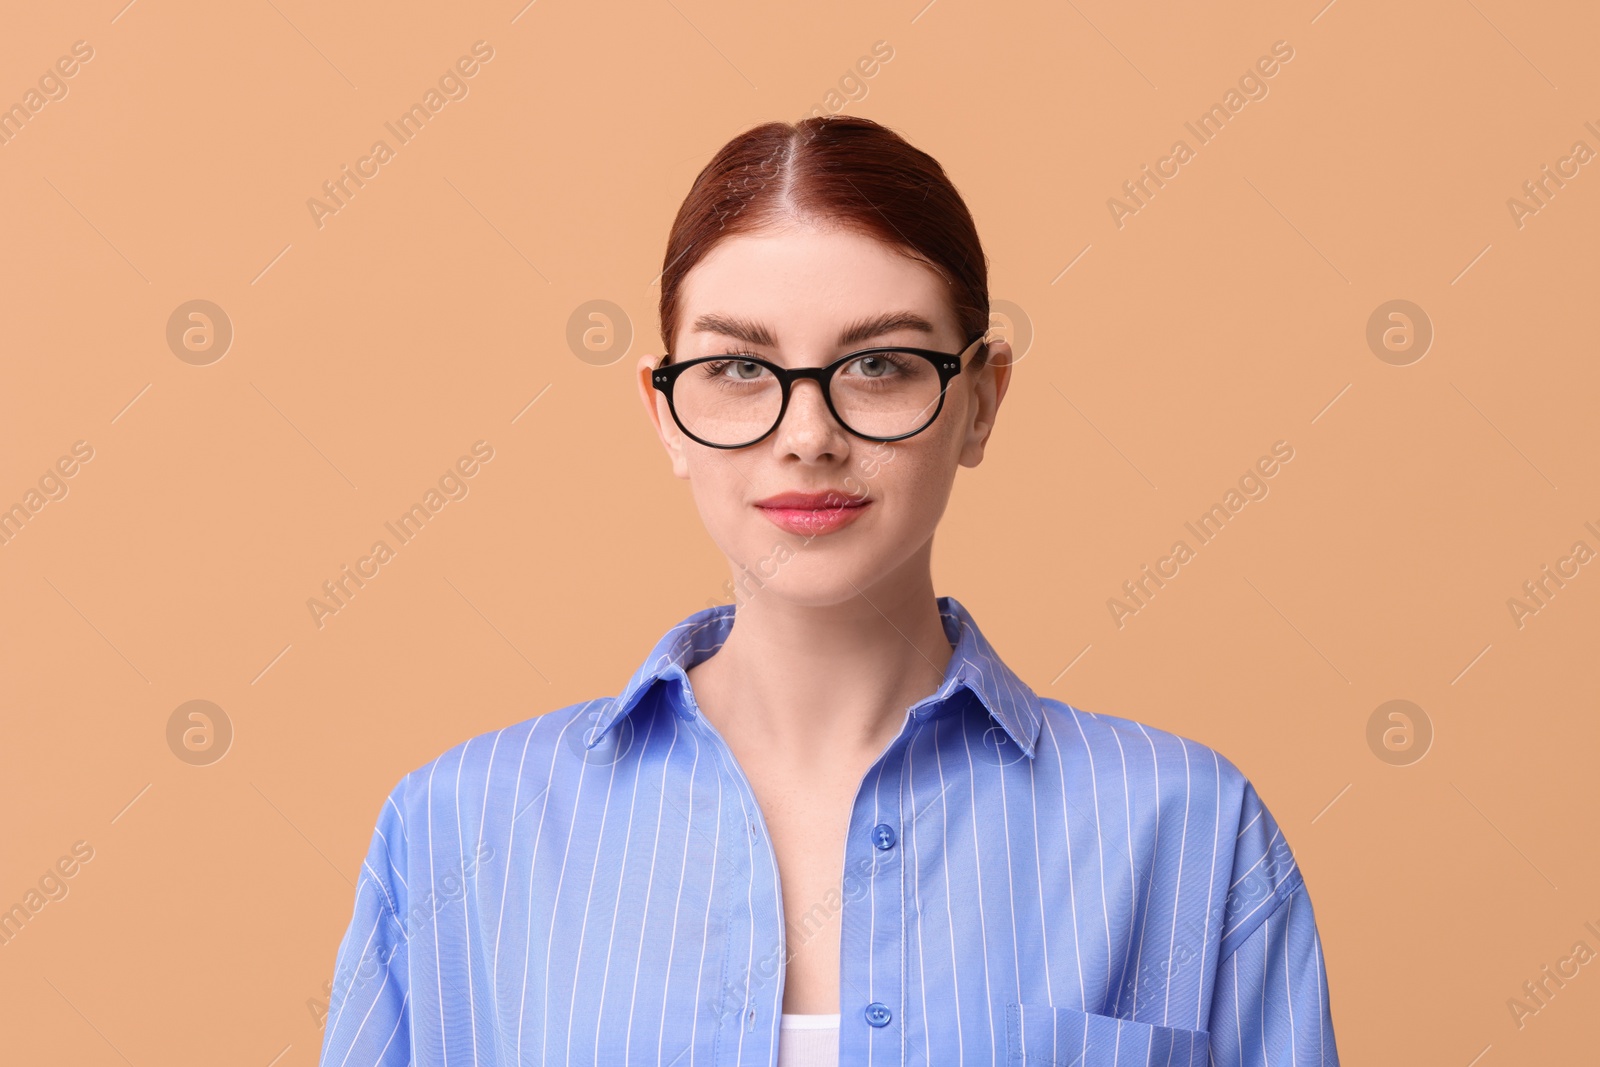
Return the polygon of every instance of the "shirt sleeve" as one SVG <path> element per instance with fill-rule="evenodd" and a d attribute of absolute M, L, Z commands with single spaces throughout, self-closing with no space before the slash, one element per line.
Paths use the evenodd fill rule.
<path fill-rule="evenodd" d="M 1334 1037 L 1321 943 L 1307 890 L 1301 882 L 1219 967 L 1210 1020 L 1211 1063 L 1218 1067 L 1337 1067 L 1339 1062 Z"/>
<path fill-rule="evenodd" d="M 1338 1067 L 1323 952 L 1307 887 L 1281 830 L 1251 785 L 1246 785 L 1223 939 L 1209 1022 L 1211 1065 L 1222 1067 Z"/>
<path fill-rule="evenodd" d="M 384 802 L 358 878 L 352 917 L 338 949 L 320 1059 L 321 1067 L 394 1067 L 411 1063 L 407 938 L 409 929 L 403 920 L 409 905 L 404 875 L 406 847 L 404 820 L 397 802 L 399 787 Z"/>

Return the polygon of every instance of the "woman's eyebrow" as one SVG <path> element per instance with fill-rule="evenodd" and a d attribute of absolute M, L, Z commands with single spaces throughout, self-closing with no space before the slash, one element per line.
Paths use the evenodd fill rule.
<path fill-rule="evenodd" d="M 931 335 L 936 332 L 934 325 L 921 315 L 910 311 L 898 311 L 887 313 L 862 320 L 840 332 L 839 345 L 848 346 L 897 330 L 913 330 Z"/>
<path fill-rule="evenodd" d="M 911 311 L 897 311 L 882 314 L 858 321 L 841 332 L 838 343 L 842 346 L 848 346 L 897 330 L 912 330 L 931 335 L 936 332 L 936 328 L 926 317 Z M 753 345 L 776 347 L 777 343 L 772 333 L 764 324 L 727 315 L 708 313 L 696 318 L 694 327 L 697 332 L 707 332 L 732 337 Z"/>
<path fill-rule="evenodd" d="M 776 347 L 776 342 L 771 333 L 764 324 L 715 313 L 699 315 L 695 321 L 694 328 L 696 332 L 707 332 L 732 337 L 750 344 L 771 347 Z"/>

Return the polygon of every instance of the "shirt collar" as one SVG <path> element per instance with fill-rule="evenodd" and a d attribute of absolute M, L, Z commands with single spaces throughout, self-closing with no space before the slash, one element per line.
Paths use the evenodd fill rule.
<path fill-rule="evenodd" d="M 915 705 L 914 716 L 919 722 L 939 715 L 960 687 L 969 690 L 1026 755 L 1032 758 L 1042 719 L 1041 698 L 1006 665 L 981 632 L 970 613 L 952 596 L 940 596 L 936 600 L 944 630 L 954 650 L 937 693 Z M 598 744 L 613 724 L 631 713 L 658 680 L 677 679 L 684 694 L 690 689 L 686 670 L 718 651 L 734 625 L 736 605 L 714 605 L 689 615 L 663 635 L 617 697 L 609 701 L 584 739 L 586 749 Z M 686 699 L 676 701 L 678 713 L 689 719 L 697 714 Z"/>

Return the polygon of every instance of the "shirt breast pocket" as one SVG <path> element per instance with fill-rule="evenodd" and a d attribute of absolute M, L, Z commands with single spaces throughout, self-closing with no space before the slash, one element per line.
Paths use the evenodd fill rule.
<path fill-rule="evenodd" d="M 1167 1027 L 1096 1014 L 1036 1001 L 1023 1004 L 1011 1003 L 1006 1006 L 1008 1063 L 1014 1067 L 1207 1067 L 1209 1039 L 1208 1032 Z"/>

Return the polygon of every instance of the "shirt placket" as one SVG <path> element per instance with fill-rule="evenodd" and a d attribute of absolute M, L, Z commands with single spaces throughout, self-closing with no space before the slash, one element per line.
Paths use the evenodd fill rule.
<path fill-rule="evenodd" d="M 906 1016 L 904 1002 L 904 885 L 901 800 L 905 742 L 904 731 L 864 777 L 854 803 L 846 841 L 841 922 L 840 1066 L 901 1064 L 904 1060 Z"/>
<path fill-rule="evenodd" d="M 861 779 L 854 802 L 845 849 L 841 920 L 840 1066 L 902 1064 L 910 1054 L 905 969 L 906 905 L 910 882 L 904 868 L 901 829 L 906 810 L 902 799 L 907 748 L 924 723 L 939 711 L 949 696 L 949 687 L 909 708 L 899 734 Z M 697 720 L 719 755 L 719 764 L 742 804 L 728 812 L 729 883 L 732 892 L 717 1044 L 716 1064 L 776 1063 L 776 1023 L 781 1016 L 787 945 L 775 850 L 749 781 L 716 727 L 700 713 Z M 693 707 L 692 691 L 684 684 L 685 697 Z"/>

